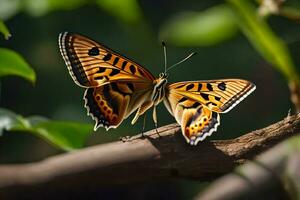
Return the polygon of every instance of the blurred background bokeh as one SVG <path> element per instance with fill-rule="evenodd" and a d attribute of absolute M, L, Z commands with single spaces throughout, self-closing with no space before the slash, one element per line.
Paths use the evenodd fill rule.
<path fill-rule="evenodd" d="M 1 36 L 0 41 L 1 47 L 11 49 L 19 53 L 35 71 L 37 78 L 34 84 L 14 76 L 1 77 L 1 92 L 0 101 L 2 107 L 24 116 L 38 115 L 55 120 L 72 121 L 83 123 L 94 124 L 91 118 L 87 116 L 82 97 L 84 90 L 75 85 L 71 78 L 59 52 L 57 39 L 60 32 L 67 31 L 83 34 L 115 50 L 139 63 L 150 71 L 156 76 L 163 71 L 163 52 L 161 41 L 165 41 L 167 45 L 168 57 L 168 63 L 173 64 L 195 50 L 198 54 L 170 72 L 169 83 L 188 80 L 204 80 L 226 78 L 239 78 L 246 79 L 255 83 L 257 87 L 256 91 L 230 112 L 221 116 L 221 126 L 211 139 L 225 139 L 234 138 L 250 131 L 264 127 L 285 117 L 293 106 L 290 100 L 290 94 L 286 77 L 270 64 L 253 45 L 234 20 L 236 16 L 232 13 L 230 1 L 204 0 L 177 1 L 173 0 L 164 1 L 154 0 L 150 1 L 142 0 L 72 0 L 0 0 L 0 16 L 11 33 L 12 37 L 6 40 Z M 36 161 L 64 152 L 33 134 L 19 132 L 4 132 L 0 138 L 0 163 L 19 163 Z M 122 187 L 102 188 L 90 191 L 96 195 L 100 190 L 105 197 L 115 190 L 120 193 L 113 193 L 112 198 L 122 197 L 146 199 L 158 198 L 187 199 L 192 198 L 206 183 L 184 180 Z M 274 15 L 270 12 L 265 18 L 270 27 L 289 49 L 294 65 L 298 70 L 300 62 L 300 31 L 299 22 L 280 15 Z M 129 119 L 125 120 L 118 129 L 106 131 L 102 128 L 90 133 L 85 146 L 94 145 L 117 140 L 123 136 L 138 134 L 142 127 L 142 120 L 132 127 Z M 169 114 L 162 103 L 158 110 L 159 126 L 175 122 L 174 118 Z M 147 130 L 155 128 L 149 116 L 146 125 Z M 258 13 L 260 2 L 249 1 Z M 286 2 L 295 7 L 300 7 L 299 1 L 291 1 Z"/>

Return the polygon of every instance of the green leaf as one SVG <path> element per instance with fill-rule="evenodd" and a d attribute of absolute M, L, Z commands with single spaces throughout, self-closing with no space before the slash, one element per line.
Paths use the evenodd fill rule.
<path fill-rule="evenodd" d="M 15 75 L 20 76 L 32 82 L 35 82 L 36 78 L 36 76 L 34 71 L 24 59 L 22 56 L 15 52 L 11 50 L 3 48 L 0 48 L 0 77 L 10 75 Z"/>
<path fill-rule="evenodd" d="M 73 122 L 51 121 L 46 121 L 33 126 L 34 132 L 35 133 L 45 139 L 65 150 L 71 150 L 81 148 L 85 143 L 88 136 L 92 131 L 92 125 L 88 124 L 81 124 Z"/>
<path fill-rule="evenodd" d="M 299 76 L 296 70 L 289 51 L 287 47 L 281 39 L 275 34 L 264 20 L 263 18 L 258 15 L 253 5 L 245 0 L 227 0 L 231 6 L 236 16 L 239 25 L 243 32 L 254 47 L 261 55 L 264 59 L 277 69 L 290 81 L 299 81 Z"/>
<path fill-rule="evenodd" d="M 2 134 L 3 130 L 10 131 L 17 131 L 28 132 L 36 135 L 51 143 L 60 148 L 67 151 L 80 148 L 84 145 L 87 138 L 92 131 L 92 125 L 88 124 L 84 124 L 72 122 L 55 121 L 49 120 L 43 117 L 38 116 L 34 116 L 26 118 L 23 117 L 3 108 L 0 108 L 0 134 Z"/>
<path fill-rule="evenodd" d="M 116 17 L 124 22 L 129 23 L 139 23 L 142 18 L 142 13 L 138 4 L 137 0 L 97 0 L 96 3 L 103 9 L 112 15 Z"/>
<path fill-rule="evenodd" d="M 22 121 L 22 117 L 17 115 L 14 113 L 6 109 L 2 108 L 0 108 L 0 135 L 2 135 L 3 134 L 3 130 L 12 130 L 14 128 L 21 129 L 25 128 L 25 127 Z"/>
<path fill-rule="evenodd" d="M 2 20 L 0 20 L 0 31 L 4 36 L 4 37 L 6 40 L 10 38 L 8 37 L 11 37 L 11 35 L 8 29 Z"/>
<path fill-rule="evenodd" d="M 24 9 L 29 13 L 34 16 L 41 16 L 46 14 L 52 11 L 61 10 L 71 10 L 77 8 L 81 6 L 88 1 L 84 0 L 62 0 L 64 1 L 58 0 L 27 0 L 23 2 L 23 9 Z"/>
<path fill-rule="evenodd" d="M 220 43 L 233 37 L 237 33 L 238 27 L 235 20 L 231 9 L 226 5 L 219 5 L 201 12 L 186 12 L 182 13 L 167 21 L 160 31 L 160 35 L 162 39 L 169 42 L 179 46 L 205 46 L 214 45 Z"/>

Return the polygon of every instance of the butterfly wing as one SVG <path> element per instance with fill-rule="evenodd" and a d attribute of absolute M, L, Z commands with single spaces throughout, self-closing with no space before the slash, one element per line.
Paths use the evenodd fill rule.
<path fill-rule="evenodd" d="M 145 83 L 133 82 L 129 83 L 125 82 L 114 82 L 99 87 L 93 88 L 87 88 L 84 95 L 85 105 L 87 112 L 96 122 L 94 129 L 95 130 L 99 127 L 105 127 L 107 130 L 111 128 L 115 128 L 126 118 L 133 112 L 142 105 L 143 102 L 150 98 L 151 93 L 150 86 L 145 89 Z"/>
<path fill-rule="evenodd" d="M 101 126 L 107 129 L 111 128 L 115 128 L 126 118 L 146 101 L 150 96 L 153 86 L 153 82 L 154 78 L 152 74 L 140 65 L 104 46 L 88 38 L 81 35 L 64 32 L 59 35 L 59 48 L 67 66 L 71 76 L 76 84 L 82 87 L 87 88 L 84 94 L 85 106 L 88 112 L 96 122 L 94 129 L 96 129 Z"/>
<path fill-rule="evenodd" d="M 200 141 L 204 140 L 206 137 L 211 135 L 217 128 L 220 123 L 219 113 L 225 113 L 229 111 L 253 91 L 255 90 L 255 85 L 249 81 L 238 79 L 225 79 L 223 80 L 195 81 L 174 83 L 168 86 L 168 91 L 164 100 L 164 102 L 169 111 L 175 118 L 182 128 L 182 132 L 188 143 L 195 145 Z"/>
<path fill-rule="evenodd" d="M 64 32 L 59 35 L 59 45 L 60 51 L 68 68 L 70 74 L 76 84 L 84 88 L 101 86 L 111 82 L 122 81 L 133 82 L 152 82 L 154 79 L 153 75 L 140 65 L 117 53 L 107 47 L 81 35 Z"/>

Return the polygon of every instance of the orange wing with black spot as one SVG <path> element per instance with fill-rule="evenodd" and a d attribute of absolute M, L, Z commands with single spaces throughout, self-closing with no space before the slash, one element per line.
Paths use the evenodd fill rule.
<path fill-rule="evenodd" d="M 229 111 L 253 91 L 255 90 L 255 85 L 249 81 L 238 79 L 225 79 L 223 80 L 196 81 L 180 82 L 169 85 L 164 102 L 169 111 L 175 118 L 182 128 L 182 132 L 188 143 L 195 145 L 200 141 L 204 140 L 206 137 L 211 135 L 217 128 L 220 123 L 219 113 L 224 113 Z"/>
<path fill-rule="evenodd" d="M 95 130 L 99 127 L 105 127 L 106 129 L 115 128 L 126 118 L 133 112 L 139 108 L 145 100 L 150 98 L 151 90 L 152 92 L 154 78 L 152 74 L 135 62 L 115 52 L 107 47 L 81 35 L 64 32 L 59 35 L 59 45 L 60 51 L 68 68 L 70 74 L 76 84 L 82 87 L 87 88 L 84 95 L 85 105 L 89 114 L 96 121 Z"/>
<path fill-rule="evenodd" d="M 138 64 L 119 54 L 101 44 L 98 43 L 86 37 L 81 35 L 64 32 L 59 35 L 59 45 L 60 51 L 69 70 L 71 76 L 75 82 L 77 84 L 82 87 L 96 87 L 104 85 L 111 82 L 122 81 L 147 82 L 151 82 L 155 79 L 152 74 Z"/>

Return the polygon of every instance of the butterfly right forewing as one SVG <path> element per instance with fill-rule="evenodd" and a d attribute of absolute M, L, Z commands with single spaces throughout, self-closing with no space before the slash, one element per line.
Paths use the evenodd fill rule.
<path fill-rule="evenodd" d="M 252 83 L 246 80 L 238 79 L 222 79 L 218 80 L 193 81 L 191 81 L 173 83 L 173 84 L 169 85 L 169 94 L 177 93 L 195 100 L 204 105 L 208 107 L 215 112 L 224 113 L 228 112 L 246 97 L 255 90 L 256 86 Z"/>

